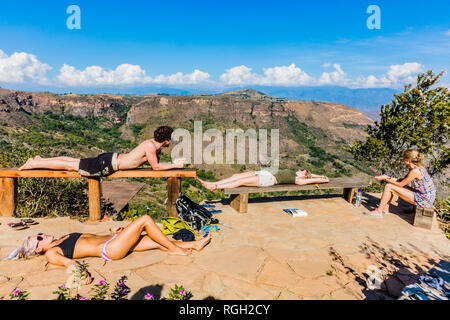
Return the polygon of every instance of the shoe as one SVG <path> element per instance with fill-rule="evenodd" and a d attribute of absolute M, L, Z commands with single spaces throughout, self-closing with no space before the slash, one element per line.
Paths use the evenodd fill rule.
<path fill-rule="evenodd" d="M 16 222 L 18 223 L 10 222 L 12 223 L 8 223 L 8 226 L 15 230 L 23 230 L 29 228 L 27 224 L 22 222 Z"/>
<path fill-rule="evenodd" d="M 39 224 L 38 222 L 32 219 L 21 219 L 21 223 L 22 222 L 27 225 L 34 225 Z"/>

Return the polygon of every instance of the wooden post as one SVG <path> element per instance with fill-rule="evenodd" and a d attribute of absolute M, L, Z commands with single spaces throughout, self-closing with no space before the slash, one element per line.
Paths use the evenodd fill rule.
<path fill-rule="evenodd" d="M 13 217 L 17 203 L 17 178 L 0 178 L 0 216 Z"/>
<path fill-rule="evenodd" d="M 355 188 L 344 188 L 344 198 L 350 203 L 352 203 L 352 199 L 354 194 L 356 190 Z"/>
<path fill-rule="evenodd" d="M 178 214 L 175 203 L 181 191 L 181 178 L 179 177 L 170 177 L 167 179 L 168 201 L 168 213 L 170 217 L 178 217 Z"/>
<path fill-rule="evenodd" d="M 230 197 L 230 206 L 240 213 L 246 213 L 248 208 L 248 194 L 231 194 Z"/>
<path fill-rule="evenodd" d="M 101 218 L 101 189 L 100 178 L 88 178 L 88 184 L 89 192 L 88 190 L 89 204 L 89 221 L 99 221 Z"/>

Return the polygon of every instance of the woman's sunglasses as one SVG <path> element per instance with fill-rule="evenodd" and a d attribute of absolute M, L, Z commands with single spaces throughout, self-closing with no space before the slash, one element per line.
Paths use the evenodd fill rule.
<path fill-rule="evenodd" d="M 38 233 L 37 237 L 37 241 L 39 242 L 43 240 L 43 236 L 42 238 L 43 233 Z"/>

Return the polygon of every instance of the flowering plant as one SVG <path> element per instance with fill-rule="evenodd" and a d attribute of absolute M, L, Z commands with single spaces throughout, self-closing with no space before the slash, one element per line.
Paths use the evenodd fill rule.
<path fill-rule="evenodd" d="M 92 291 L 94 291 L 94 294 L 91 299 L 94 300 L 105 300 L 106 298 L 107 293 L 110 287 L 108 283 L 106 281 L 102 280 L 92 288 Z"/>
<path fill-rule="evenodd" d="M 74 281 L 78 286 L 82 285 L 82 281 L 86 280 L 87 279 L 89 275 L 88 268 L 88 263 L 84 260 L 82 261 L 77 263 L 77 264 L 75 267 L 74 277 Z"/>
<path fill-rule="evenodd" d="M 177 286 L 175 283 L 175 288 L 171 288 L 171 292 L 169 294 L 169 298 L 168 296 L 167 300 L 187 300 L 191 298 L 192 296 L 193 295 L 189 292 L 186 292 L 186 291 L 183 286 Z"/>
<path fill-rule="evenodd" d="M 115 300 L 125 300 L 127 295 L 129 294 L 131 290 L 125 283 L 125 282 L 127 279 L 127 277 L 126 276 L 122 276 L 118 281 L 116 284 L 114 292 L 111 294 L 111 298 Z"/>
<path fill-rule="evenodd" d="M 148 293 L 144 296 L 144 298 L 142 299 L 147 300 L 154 300 L 154 296 L 152 294 Z"/>
<path fill-rule="evenodd" d="M 63 284 L 63 285 L 60 286 L 59 285 L 57 290 L 52 293 L 56 295 L 57 295 L 56 301 L 57 300 L 70 300 L 71 296 L 70 289 Z"/>
<path fill-rule="evenodd" d="M 19 289 L 21 288 L 16 288 L 10 295 L 11 300 L 27 300 L 30 293 L 24 290 Z"/>

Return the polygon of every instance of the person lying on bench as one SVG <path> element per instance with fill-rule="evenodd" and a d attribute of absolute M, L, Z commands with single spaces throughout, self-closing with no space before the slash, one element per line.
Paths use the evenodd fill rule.
<path fill-rule="evenodd" d="M 215 182 L 207 182 L 198 178 L 203 187 L 213 191 L 218 189 L 233 188 L 241 186 L 266 187 L 278 184 L 294 184 L 301 185 L 323 183 L 329 182 L 329 177 L 317 175 L 309 173 L 307 170 L 297 170 L 299 171 L 285 169 L 283 170 L 278 170 L 272 174 L 269 170 L 251 171 L 232 175 L 231 177 Z"/>
<path fill-rule="evenodd" d="M 389 214 L 389 205 L 393 195 L 395 194 L 404 200 L 419 207 L 426 208 L 432 208 L 436 197 L 436 190 L 433 181 L 427 171 L 423 166 L 423 154 L 422 154 L 416 150 L 411 149 L 405 151 L 403 157 L 403 162 L 405 166 L 409 168 L 409 172 L 405 178 L 399 179 L 384 175 L 377 176 L 376 179 L 380 181 L 386 181 L 387 183 L 383 191 L 378 209 L 373 210 L 368 213 L 371 216 L 379 218 L 383 217 L 383 213 Z M 406 185 L 410 182 L 412 187 Z"/>
<path fill-rule="evenodd" d="M 173 129 L 167 126 L 160 126 L 154 132 L 154 138 L 144 141 L 131 151 L 125 154 L 111 153 L 104 153 L 92 158 L 79 159 L 70 157 L 66 157 L 42 158 L 38 156 L 28 159 L 24 165 L 19 168 L 19 170 L 38 169 L 36 168 L 60 170 L 78 171 L 80 175 L 87 177 L 102 177 L 107 176 L 118 170 L 127 170 L 136 168 L 148 161 L 153 170 L 167 170 L 175 168 L 183 168 L 186 163 L 184 158 L 178 159 L 170 163 L 159 163 L 161 148 L 170 146 Z"/>
<path fill-rule="evenodd" d="M 200 240 L 186 242 L 170 240 L 161 231 L 150 216 L 144 215 L 134 221 L 124 228 L 118 228 L 105 235 L 100 235 L 84 233 L 72 233 L 55 240 L 54 236 L 41 233 L 26 237 L 21 247 L 13 250 L 2 260 L 16 260 L 20 258 L 26 258 L 41 254 L 44 254 L 49 263 L 66 267 L 69 273 L 75 271 L 77 263 L 74 259 L 78 259 L 88 257 L 100 257 L 107 261 L 123 259 L 130 252 L 145 251 L 153 249 L 159 249 L 165 251 L 170 255 L 188 255 L 192 253 L 192 249 L 200 251 L 208 244 L 211 239 L 211 233 Z M 90 283 L 90 279 L 87 279 L 86 284 Z M 147 233 L 142 235 L 143 230 Z"/>

